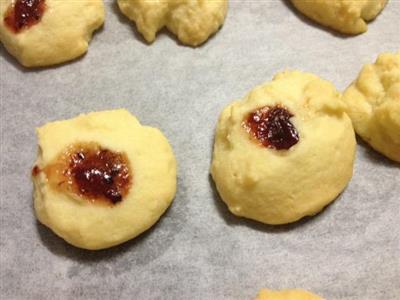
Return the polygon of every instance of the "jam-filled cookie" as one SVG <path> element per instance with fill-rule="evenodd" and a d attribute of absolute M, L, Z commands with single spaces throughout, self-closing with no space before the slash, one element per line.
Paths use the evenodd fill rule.
<path fill-rule="evenodd" d="M 34 197 L 34 207 L 39 221 L 50 228 L 58 235 L 74 246 L 89 249 L 98 249 L 107 248 L 124 242 L 135 237 L 151 227 L 165 211 L 172 201 L 176 192 L 176 162 L 171 148 L 166 138 L 158 129 L 141 125 L 135 117 L 125 110 L 115 110 L 87 114 L 68 120 L 49 123 L 37 130 L 39 145 L 38 157 L 32 171 L 32 176 L 35 188 Z"/>
<path fill-rule="evenodd" d="M 226 15 L 228 5 L 227 0 L 166 0 L 160 1 L 138 0 L 118 0 L 118 4 L 121 11 L 131 20 L 135 22 L 138 30 L 148 42 L 154 42 L 157 32 L 165 26 L 178 37 L 182 43 L 192 46 L 198 46 L 207 40 L 210 36 L 216 32 L 223 23 Z"/>
<path fill-rule="evenodd" d="M 367 22 L 372 20 L 382 11 L 388 0 L 291 0 L 294 6 L 305 15 L 315 21 L 321 24 L 346 34 L 359 34 L 367 31 Z"/>
<path fill-rule="evenodd" d="M 375 63 L 365 65 L 362 69 L 358 77 L 346 90 L 343 97 L 347 105 L 347 111 L 353 122 L 354 127 L 358 135 L 359 135 L 376 150 L 395 161 L 400 162 L 400 51 L 395 54 L 387 53 L 379 55 Z"/>
<path fill-rule="evenodd" d="M 103 24 L 105 12 L 102 0 L 87 0 L 71 1 L 49 0 L 0 0 L 0 40 L 7 50 L 23 65 L 27 67 L 32 67 L 47 66 L 62 63 L 77 58 L 86 52 L 88 48 L 88 44 L 93 32 Z"/>
<path fill-rule="evenodd" d="M 211 173 L 222 200 L 226 203 L 233 214 L 245 217 L 269 224 L 281 224 L 293 222 L 305 216 L 314 215 L 341 193 L 352 177 L 353 165 L 355 154 L 355 136 L 351 121 L 345 112 L 345 107 L 333 85 L 311 74 L 294 71 L 277 74 L 272 81 L 254 89 L 241 101 L 235 101 L 224 109 L 217 125 Z"/>
<path fill-rule="evenodd" d="M 280 290 L 278 291 L 271 290 L 265 289 L 261 289 L 255 300 L 323 300 L 323 299 L 316 295 L 307 291 L 299 289 Z"/>

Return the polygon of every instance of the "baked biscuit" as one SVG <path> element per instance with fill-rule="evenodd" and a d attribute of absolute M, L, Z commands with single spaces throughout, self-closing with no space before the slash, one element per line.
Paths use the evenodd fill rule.
<path fill-rule="evenodd" d="M 297 71 L 290 71 L 277 74 L 272 81 L 254 89 L 241 101 L 235 101 L 224 109 L 217 125 L 211 173 L 220 196 L 233 214 L 269 224 L 282 224 L 296 221 L 305 216 L 314 215 L 341 193 L 352 177 L 353 165 L 356 144 L 354 131 L 350 120 L 340 99 L 341 95 L 329 82 L 320 79 L 314 75 Z"/>
<path fill-rule="evenodd" d="M 347 112 L 352 120 L 354 128 L 359 135 L 376 150 L 395 161 L 400 162 L 400 51 L 395 54 L 385 53 L 378 56 L 377 61 L 373 64 L 368 64 L 363 67 L 358 77 L 346 90 L 343 97 L 347 105 Z"/>
<path fill-rule="evenodd" d="M 10 54 L 14 56 L 23 65 L 27 67 L 32 67 L 47 66 L 62 63 L 77 58 L 86 52 L 88 48 L 88 43 L 91 38 L 93 32 L 103 24 L 105 12 L 102 0 L 87 0 L 71 1 L 49 0 L 0 0 L 0 40 Z"/>
<path fill-rule="evenodd" d="M 255 300 L 323 300 L 322 298 L 307 291 L 299 289 L 295 289 L 285 290 L 276 291 L 265 289 L 261 289 Z"/>
<path fill-rule="evenodd" d="M 118 0 L 118 4 L 121 11 L 131 20 L 135 22 L 138 30 L 148 42 L 153 42 L 157 32 L 165 26 L 178 37 L 179 40 L 184 44 L 192 46 L 197 46 L 205 42 L 210 36 L 216 32 L 223 23 L 226 15 L 228 5 L 227 0 L 162 0 L 158 1 L 144 0 Z"/>
<path fill-rule="evenodd" d="M 305 0 L 291 0 L 294 6 L 305 15 L 315 21 L 321 24 L 346 34 L 359 34 L 367 31 L 367 22 L 372 20 L 382 11 L 388 0 Z"/>
<path fill-rule="evenodd" d="M 169 206 L 176 192 L 176 163 L 171 147 L 162 133 L 157 129 L 141 125 L 135 117 L 125 110 L 115 110 L 87 114 L 68 120 L 49 123 L 37 130 L 39 142 L 39 152 L 32 174 L 35 189 L 34 196 L 34 207 L 38 220 L 72 245 L 87 249 L 102 249 L 117 245 L 135 237 L 149 228 L 156 222 Z"/>

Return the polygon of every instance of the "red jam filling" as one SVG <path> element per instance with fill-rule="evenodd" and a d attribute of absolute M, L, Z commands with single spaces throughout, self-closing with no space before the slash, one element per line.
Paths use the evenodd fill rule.
<path fill-rule="evenodd" d="M 299 142 L 299 136 L 297 130 L 290 120 L 294 115 L 286 108 L 277 104 L 277 106 L 267 106 L 263 107 L 249 114 L 249 115 L 244 122 L 244 126 L 248 132 L 264 146 L 278 150 L 287 150 Z"/>
<path fill-rule="evenodd" d="M 46 7 L 45 0 L 16 0 L 13 5 L 10 6 L 5 14 L 4 21 L 7 26 L 16 33 L 17 33 L 26 28 L 28 28 L 40 22 Z"/>
<path fill-rule="evenodd" d="M 37 176 L 40 172 L 40 168 L 36 165 L 32 168 L 32 176 Z"/>
<path fill-rule="evenodd" d="M 91 143 L 89 144 L 82 144 L 71 146 L 66 152 L 61 154 L 54 163 L 46 167 L 45 171 L 50 182 L 57 187 L 74 193 L 93 202 L 99 200 L 111 204 L 115 204 L 122 201 L 127 194 L 131 185 L 132 177 L 129 167 L 128 159 L 125 154 L 115 152 L 102 148 L 96 144 Z"/>

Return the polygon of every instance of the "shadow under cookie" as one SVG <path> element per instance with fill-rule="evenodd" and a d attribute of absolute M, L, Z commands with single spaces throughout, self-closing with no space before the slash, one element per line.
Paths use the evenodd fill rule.
<path fill-rule="evenodd" d="M 114 260 L 119 257 L 129 255 L 130 264 L 126 267 L 131 268 L 135 265 L 146 265 L 155 260 L 168 250 L 173 243 L 176 237 L 184 227 L 187 222 L 187 215 L 185 214 L 187 203 L 184 199 L 186 198 L 186 189 L 182 179 L 178 178 L 180 188 L 176 197 L 178 201 L 174 201 L 161 218 L 152 227 L 135 238 L 124 243 L 107 249 L 93 251 L 75 247 L 69 244 L 49 229 L 36 220 L 36 228 L 42 244 L 51 252 L 56 255 L 65 257 L 85 265 L 95 265 L 97 262 L 105 260 Z"/>
<path fill-rule="evenodd" d="M 319 221 L 319 220 L 324 214 L 328 213 L 335 204 L 337 200 L 338 202 L 342 197 L 342 193 L 334 200 L 322 209 L 320 212 L 313 216 L 308 216 L 304 217 L 297 221 L 292 223 L 279 225 L 272 225 L 266 224 L 250 219 L 243 217 L 236 216 L 230 212 L 226 204 L 222 200 L 216 188 L 214 181 L 210 173 L 209 177 L 209 181 L 210 187 L 212 191 L 213 200 L 218 212 L 219 216 L 222 217 L 228 226 L 246 226 L 253 229 L 263 232 L 273 234 L 278 234 L 287 232 L 303 227 L 309 226 L 314 223 Z"/>

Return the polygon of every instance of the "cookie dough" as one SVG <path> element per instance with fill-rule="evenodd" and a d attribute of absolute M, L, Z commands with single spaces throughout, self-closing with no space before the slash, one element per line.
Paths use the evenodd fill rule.
<path fill-rule="evenodd" d="M 284 290 L 276 291 L 266 289 L 262 289 L 255 300 L 323 300 L 322 298 L 307 291 L 299 289 Z"/>
<path fill-rule="evenodd" d="M 345 112 L 345 106 L 340 99 L 341 95 L 330 83 L 321 79 L 314 75 L 297 71 L 287 71 L 276 75 L 272 81 L 254 89 L 243 100 L 233 102 L 224 109 L 217 125 L 211 173 L 220 196 L 233 214 L 269 224 L 282 224 L 296 221 L 305 216 L 314 215 L 341 193 L 351 179 L 356 146 L 355 135 L 350 119 Z"/>
<path fill-rule="evenodd" d="M 336 30 L 342 33 L 355 35 L 367 31 L 367 22 L 372 20 L 382 11 L 388 0 L 305 0 L 291 0 L 294 6 L 305 15 L 318 23 Z"/>
<path fill-rule="evenodd" d="M 359 135 L 376 150 L 394 161 L 400 162 L 400 51 L 394 54 L 388 53 L 384 53 L 379 56 L 374 64 L 368 64 L 363 67 L 358 77 L 346 90 L 344 94 L 344 99 L 347 105 L 347 111 L 353 122 L 353 125 L 358 135 Z"/>
<path fill-rule="evenodd" d="M 47 66 L 62 63 L 77 58 L 86 52 L 88 48 L 88 43 L 91 38 L 93 32 L 103 24 L 105 15 L 103 0 L 87 0 L 71 1 L 49 0 L 0 0 L 0 40 L 9 53 L 15 57 L 21 64 L 27 67 L 34 67 Z"/>
<path fill-rule="evenodd" d="M 171 148 L 166 138 L 158 129 L 141 125 L 135 117 L 125 110 L 116 110 L 91 113 L 68 120 L 53 122 L 37 129 L 39 144 L 39 153 L 32 171 L 34 186 L 34 207 L 38 220 L 72 245 L 87 249 L 102 249 L 117 245 L 135 237 L 151 227 L 165 211 L 172 201 L 176 192 L 176 162 Z"/>
<path fill-rule="evenodd" d="M 148 42 L 153 42 L 157 32 L 165 26 L 178 37 L 179 40 L 184 44 L 192 46 L 197 46 L 205 42 L 210 36 L 216 32 L 223 23 L 227 12 L 228 3 L 227 0 L 163 0 L 159 1 L 139 0 L 118 0 L 118 4 L 121 11 L 131 20 L 135 22 L 138 30 Z"/>

